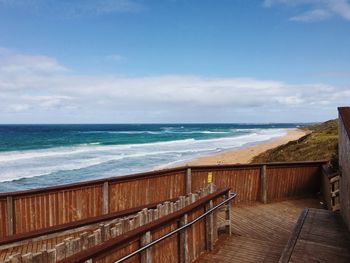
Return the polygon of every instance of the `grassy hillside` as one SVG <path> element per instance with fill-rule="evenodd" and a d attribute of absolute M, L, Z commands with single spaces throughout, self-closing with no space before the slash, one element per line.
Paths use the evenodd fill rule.
<path fill-rule="evenodd" d="M 320 124 L 313 125 L 303 128 L 311 132 L 309 134 L 295 141 L 292 141 L 286 144 L 267 151 L 255 157 L 252 161 L 252 163 L 270 162 L 299 161 L 324 160 L 329 160 L 333 159 L 333 162 L 336 162 L 337 158 L 338 136 L 338 120 L 331 120 Z"/>

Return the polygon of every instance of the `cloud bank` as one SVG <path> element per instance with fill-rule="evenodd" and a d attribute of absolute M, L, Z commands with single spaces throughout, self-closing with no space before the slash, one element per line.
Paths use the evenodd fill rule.
<path fill-rule="evenodd" d="M 243 120 L 235 118 L 239 115 L 260 116 L 257 120 L 266 121 L 277 120 L 276 116 L 286 120 L 303 121 L 312 115 L 296 116 L 292 114 L 288 117 L 278 116 L 278 113 L 318 111 L 333 109 L 350 99 L 350 87 L 338 87 L 321 83 L 311 84 L 291 84 L 274 80 L 261 80 L 253 78 L 220 78 L 189 75 L 169 75 L 132 77 L 113 75 L 87 75 L 77 74 L 72 70 L 62 65 L 54 58 L 21 54 L 0 48 L 0 123 L 9 122 L 11 119 L 16 122 L 46 121 L 51 122 L 117 122 L 177 122 L 181 121 L 194 122 L 234 122 Z M 35 119 L 40 115 L 44 119 Z"/>

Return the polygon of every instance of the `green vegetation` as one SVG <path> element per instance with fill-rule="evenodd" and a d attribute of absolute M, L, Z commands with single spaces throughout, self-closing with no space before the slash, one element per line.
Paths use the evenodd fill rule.
<path fill-rule="evenodd" d="M 267 151 L 255 157 L 252 161 L 252 163 L 272 162 L 299 161 L 326 160 L 331 160 L 333 169 L 337 169 L 338 125 L 338 120 L 331 120 L 320 124 L 311 125 L 304 128 L 302 128 L 311 132 L 299 139 L 277 147 Z"/>

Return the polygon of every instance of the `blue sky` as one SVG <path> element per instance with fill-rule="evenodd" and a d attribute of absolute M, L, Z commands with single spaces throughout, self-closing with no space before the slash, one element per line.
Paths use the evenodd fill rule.
<path fill-rule="evenodd" d="M 77 1 L 31 0 L 0 0 L 0 123 L 101 123 L 140 122 L 297 122 L 320 121 L 336 117 L 336 107 L 350 103 L 350 0 L 270 0 L 263 1 L 243 0 L 93 0 Z"/>

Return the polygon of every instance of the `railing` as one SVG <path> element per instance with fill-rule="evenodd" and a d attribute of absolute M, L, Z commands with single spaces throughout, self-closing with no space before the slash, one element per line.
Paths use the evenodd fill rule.
<path fill-rule="evenodd" d="M 177 211 L 216 191 L 216 186 L 211 184 L 199 191 L 171 200 L 167 200 L 158 204 L 139 208 L 102 216 L 86 220 L 74 222 L 65 225 L 37 231 L 33 233 L 29 233 L 12 236 L 0 243 L 0 262 L 25 262 L 29 263 L 40 262 L 44 262 L 51 263 L 62 260 L 81 251 L 88 250 L 113 238 Z"/>
<path fill-rule="evenodd" d="M 114 262 L 116 263 L 120 263 L 125 261 L 153 246 L 166 239 L 178 233 L 191 226 L 211 213 L 225 204 L 229 202 L 234 198 L 236 197 L 236 193 L 231 193 L 229 198 L 228 198 L 209 210 L 195 219 L 188 223 L 174 230 L 158 239 L 153 241 L 146 245 L 131 253 L 116 261 Z"/>
<path fill-rule="evenodd" d="M 321 189 L 323 197 L 324 200 L 328 209 L 332 211 L 336 211 L 339 210 L 340 206 L 340 199 L 339 192 L 340 194 L 339 187 L 340 187 L 339 183 L 340 175 L 339 177 L 339 172 L 331 172 L 327 165 L 323 165 L 322 168 L 322 189 Z"/>
<path fill-rule="evenodd" d="M 170 199 L 196 191 L 204 187 L 211 181 L 220 188 L 227 187 L 234 189 L 239 194 L 234 201 L 235 203 L 260 201 L 264 203 L 289 198 L 295 198 L 316 193 L 320 190 L 321 178 L 321 166 L 325 161 L 313 162 L 282 163 L 262 164 L 230 165 L 182 167 L 125 176 L 115 177 L 79 183 L 39 189 L 0 194 L 0 238 L 17 234 L 21 234 L 54 226 L 125 210 Z"/>
<path fill-rule="evenodd" d="M 340 184 L 340 179 L 339 172 L 337 175 L 331 178 L 330 177 L 331 191 L 331 202 L 332 210 L 335 211 L 340 209 L 340 187 L 339 182 Z"/>
<path fill-rule="evenodd" d="M 140 227 L 93 248 L 79 253 L 60 261 L 60 263 L 77 262 L 122 262 L 128 260 L 128 262 L 139 262 L 143 263 L 150 262 L 191 262 L 197 258 L 200 254 L 206 250 L 212 250 L 215 242 L 218 238 L 218 224 L 214 212 L 219 208 L 224 206 L 225 212 L 225 227 L 228 233 L 231 234 L 231 200 L 235 198 L 237 194 L 231 194 L 229 188 L 219 190 L 176 212 Z M 221 196 L 225 196 L 224 200 L 220 202 Z M 177 238 L 173 237 L 177 234 Z"/>

